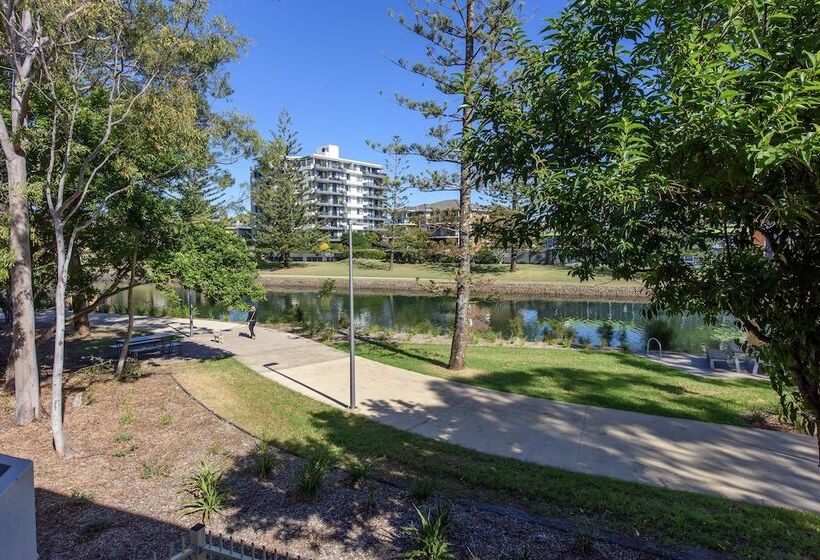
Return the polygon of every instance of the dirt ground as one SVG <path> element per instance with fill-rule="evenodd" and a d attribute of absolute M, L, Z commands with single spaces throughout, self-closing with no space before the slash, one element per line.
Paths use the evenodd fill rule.
<path fill-rule="evenodd" d="M 0 393 L 0 452 L 32 459 L 35 465 L 38 547 L 42 560 L 151 558 L 151 552 L 166 553 L 199 518 L 184 514 L 183 507 L 190 497 L 184 490 L 185 482 L 202 461 L 223 470 L 230 494 L 226 508 L 208 522 L 208 530 L 314 560 L 398 559 L 414 545 L 405 528 L 418 522 L 408 492 L 373 480 L 360 490 L 351 488 L 347 472 L 334 468 L 316 499 L 306 501 L 297 497 L 294 490 L 303 459 L 275 451 L 278 465 L 269 478 L 260 481 L 254 473 L 253 454 L 257 441 L 209 412 L 180 389 L 161 362 L 143 368 L 144 377 L 130 381 L 116 381 L 95 367 L 71 376 L 67 384 L 66 429 L 76 456 L 62 460 L 53 453 L 47 419 L 22 428 L 12 426 L 12 397 Z M 588 534 L 569 534 L 507 511 L 496 512 L 481 503 L 460 502 L 453 504 L 451 540 L 458 558 L 473 560 L 575 558 L 636 559 L 646 557 L 634 551 L 590 538 Z M 428 501 L 417 504 L 423 512 L 437 504 Z M 49 389 L 44 382 L 42 400 L 48 403 Z"/>

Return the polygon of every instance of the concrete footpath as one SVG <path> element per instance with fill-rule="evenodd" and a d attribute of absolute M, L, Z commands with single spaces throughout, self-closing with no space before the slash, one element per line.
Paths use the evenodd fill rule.
<path fill-rule="evenodd" d="M 805 435 L 723 425 L 558 402 L 495 391 L 431 377 L 357 357 L 357 413 L 390 426 L 479 451 L 573 471 L 786 508 L 820 512 L 820 471 L 814 439 Z M 255 341 L 245 336 L 245 326 L 197 319 L 197 334 L 183 345 L 185 354 L 196 355 L 197 346 L 230 352 L 251 369 L 287 387 L 335 407 L 346 407 L 349 397 L 349 355 L 296 335 L 259 327 Z M 187 321 L 177 319 L 138 318 L 138 330 L 179 330 L 187 333 Z M 93 323 L 122 327 L 126 319 L 120 315 L 94 314 Z M 211 331 L 224 331 L 222 344 L 213 341 Z"/>

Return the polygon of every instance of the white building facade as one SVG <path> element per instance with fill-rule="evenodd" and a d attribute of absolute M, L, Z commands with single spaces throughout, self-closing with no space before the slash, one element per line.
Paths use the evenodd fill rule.
<path fill-rule="evenodd" d="M 385 175 L 381 166 L 377 164 L 341 158 L 339 146 L 333 145 L 320 146 L 312 155 L 299 157 L 300 168 L 311 191 L 315 227 L 325 233 L 331 241 L 340 241 L 347 230 L 347 222 L 350 218 L 353 231 L 375 231 L 383 229 L 386 220 L 385 201 Z M 254 189 L 252 185 L 252 211 L 257 212 L 253 199 Z M 254 180 L 252 172 L 252 184 Z"/>

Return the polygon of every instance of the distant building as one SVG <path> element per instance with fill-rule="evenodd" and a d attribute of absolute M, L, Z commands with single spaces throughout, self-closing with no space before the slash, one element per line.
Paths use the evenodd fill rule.
<path fill-rule="evenodd" d="M 353 231 L 372 231 L 382 229 L 386 220 L 385 205 L 385 175 L 380 165 L 372 163 L 341 158 L 339 146 L 333 145 L 326 145 L 319 148 L 314 154 L 299 157 L 300 168 L 311 191 L 315 227 L 327 234 L 331 241 L 340 241 L 347 228 L 347 221 L 349 217 Z M 255 203 L 255 190 L 253 186 L 258 174 L 254 168 L 251 179 L 251 207 L 254 214 L 259 211 Z"/>

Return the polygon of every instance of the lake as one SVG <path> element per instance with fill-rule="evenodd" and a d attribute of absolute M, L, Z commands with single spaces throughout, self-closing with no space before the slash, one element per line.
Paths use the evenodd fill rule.
<path fill-rule="evenodd" d="M 633 351 L 645 351 L 646 302 L 571 301 L 524 298 L 476 300 L 471 307 L 472 328 L 480 332 L 494 331 L 501 337 L 508 337 L 511 330 L 521 329 L 527 340 L 542 340 L 545 331 L 559 324 L 570 325 L 575 332 L 575 341 L 596 346 L 602 344 L 598 330 L 604 322 L 612 323 L 614 330 L 610 345 L 618 345 L 621 340 Z M 356 293 L 355 323 L 357 330 L 365 332 L 376 329 L 421 333 L 446 334 L 452 326 L 455 304 L 453 297 L 411 294 Z M 347 293 L 341 292 L 322 299 L 315 291 L 269 290 L 266 301 L 257 303 L 259 323 L 272 323 L 293 320 L 297 307 L 306 319 L 336 324 L 347 315 Z M 672 334 L 668 349 L 699 352 L 702 346 L 715 339 L 725 340 L 741 336 L 730 318 L 725 317 L 716 325 L 705 325 L 701 317 L 691 315 L 662 317 Z M 143 315 L 185 314 L 183 307 L 165 294 L 148 285 L 135 288 L 135 313 Z M 244 321 L 246 313 L 211 305 L 200 297 L 195 297 L 196 316 L 240 322 Z M 126 297 L 124 292 L 109 300 L 103 310 L 124 312 Z M 185 294 L 180 290 L 176 294 L 184 304 Z"/>

